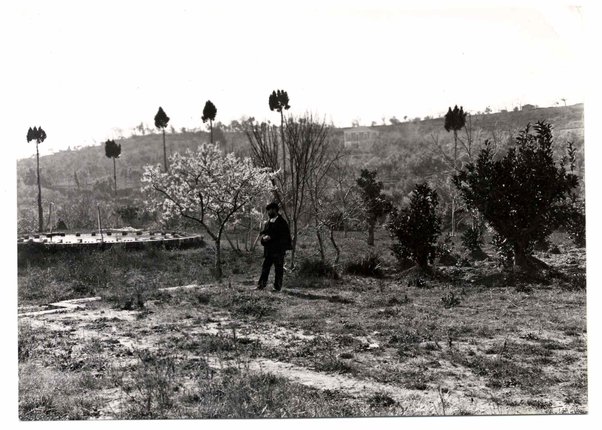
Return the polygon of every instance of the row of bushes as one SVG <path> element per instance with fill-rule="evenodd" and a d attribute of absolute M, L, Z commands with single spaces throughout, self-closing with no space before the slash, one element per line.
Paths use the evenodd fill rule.
<path fill-rule="evenodd" d="M 567 146 L 567 155 L 559 164 L 554 160 L 552 126 L 545 122 L 538 122 L 534 127 L 528 126 L 515 138 L 515 145 L 500 158 L 487 141 L 474 161 L 452 176 L 452 181 L 463 201 L 472 213 L 473 225 L 462 234 L 462 243 L 472 254 L 480 252 L 486 224 L 495 232 L 492 243 L 506 264 L 530 270 L 536 268 L 538 264 L 532 254 L 538 244 L 545 243 L 553 231 L 564 229 L 579 247 L 585 246 L 585 207 L 577 192 L 579 182 L 575 172 L 575 152 L 570 141 Z M 401 209 L 393 207 L 388 218 L 387 227 L 394 241 L 392 249 L 396 257 L 401 261 L 409 259 L 423 269 L 432 263 L 438 252 L 437 240 L 441 233 L 441 218 L 437 211 L 438 195 L 427 183 L 417 184 L 411 195 L 409 205 Z"/>
<path fill-rule="evenodd" d="M 372 253 L 349 262 L 343 268 L 343 272 L 350 274 L 378 278 L 382 278 L 384 274 L 382 267 L 382 260 L 377 254 Z M 320 259 L 303 259 L 296 268 L 296 276 L 300 278 L 321 278 L 338 279 L 340 275 L 336 268 L 332 265 Z"/>

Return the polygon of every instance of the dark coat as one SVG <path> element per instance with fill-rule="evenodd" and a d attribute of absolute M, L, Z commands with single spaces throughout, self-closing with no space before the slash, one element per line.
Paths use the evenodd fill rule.
<path fill-rule="evenodd" d="M 264 225 L 264 227 L 260 233 L 262 237 L 261 242 L 264 247 L 264 254 L 282 254 L 292 249 L 292 241 L 289 226 L 285 219 L 279 214 L 274 222 L 267 221 Z M 266 241 L 262 240 L 264 235 L 270 236 L 270 240 Z"/>

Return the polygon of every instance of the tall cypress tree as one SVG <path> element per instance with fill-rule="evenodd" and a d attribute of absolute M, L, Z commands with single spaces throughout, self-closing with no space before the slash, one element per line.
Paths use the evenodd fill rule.
<path fill-rule="evenodd" d="M 165 129 L 167 126 L 170 119 L 166 114 L 162 108 L 163 107 L 159 107 L 158 111 L 154 118 L 155 126 L 162 130 L 163 140 L 164 169 L 166 173 L 168 169 L 167 162 L 166 150 L 165 135 Z"/>
<path fill-rule="evenodd" d="M 35 139 L 36 143 L 36 152 L 37 174 L 38 196 L 37 205 L 38 203 L 38 228 L 41 233 L 43 230 L 43 213 L 41 195 L 40 169 L 39 166 L 39 150 L 38 145 L 44 141 L 47 136 L 45 131 L 40 127 L 34 127 L 33 129 L 30 127 L 27 134 L 27 141 L 29 142 Z"/>
<path fill-rule="evenodd" d="M 454 137 L 454 154 L 453 158 L 454 162 L 454 174 L 458 173 L 457 156 L 458 137 L 457 133 L 465 126 L 467 113 L 463 112 L 463 107 L 458 108 L 456 104 L 453 110 L 449 106 L 445 119 L 444 127 L 447 132 L 453 131 Z M 451 224 L 451 235 L 455 236 L 455 210 L 456 196 L 454 191 L 452 197 Z"/>
<path fill-rule="evenodd" d="M 114 175 L 114 188 L 115 196 L 117 193 L 116 170 L 116 158 L 120 157 L 121 151 L 121 144 L 117 144 L 112 140 L 107 140 L 105 143 L 105 153 L 106 157 L 113 159 Z"/>
<path fill-rule="evenodd" d="M 284 130 L 283 126 L 284 122 L 283 114 L 283 110 L 287 110 L 290 108 L 289 101 L 289 97 L 287 92 L 283 90 L 274 90 L 269 97 L 269 107 L 271 111 L 276 111 L 280 113 L 281 119 L 281 125 L 280 129 L 282 150 L 282 164 L 283 176 L 286 177 L 286 157 L 285 153 Z"/>
<path fill-rule="evenodd" d="M 212 145 L 213 143 L 213 129 L 212 125 L 217 113 L 217 110 L 214 104 L 209 100 L 208 99 L 203 109 L 203 113 L 202 120 L 204 124 L 208 119 L 210 122 L 210 141 Z"/>

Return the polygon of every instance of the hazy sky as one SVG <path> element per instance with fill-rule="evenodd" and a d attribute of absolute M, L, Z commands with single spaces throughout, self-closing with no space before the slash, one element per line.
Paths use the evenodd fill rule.
<path fill-rule="evenodd" d="M 393 117 L 412 117 L 443 114 L 449 105 L 460 104 L 473 113 L 490 106 L 495 110 L 527 103 L 550 107 L 564 97 L 568 105 L 583 102 L 585 90 L 583 75 L 583 10 L 566 2 L 537 2 L 453 3 L 453 7 L 442 3 L 369 1 L 341 2 L 195 1 L 127 2 L 123 1 L 75 2 L 55 1 L 19 1 L 9 6 L 8 80 L 11 115 L 10 136 L 19 158 L 35 154 L 35 145 L 24 140 L 28 126 L 43 125 L 49 138 L 40 146 L 42 153 L 101 142 L 117 136 L 116 128 L 125 134 L 142 121 L 152 127 L 154 114 L 162 105 L 175 129 L 200 127 L 203 104 L 210 98 L 218 108 L 217 120 L 227 123 L 244 115 L 277 120 L 267 104 L 270 91 L 280 88 L 288 90 L 293 113 L 311 111 L 340 126 L 349 126 L 354 118 L 366 125 Z"/>

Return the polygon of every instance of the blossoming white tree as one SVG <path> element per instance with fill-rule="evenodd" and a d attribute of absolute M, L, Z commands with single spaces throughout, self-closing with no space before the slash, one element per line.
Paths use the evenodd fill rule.
<path fill-rule="evenodd" d="M 240 159 L 231 153 L 226 155 L 216 145 L 202 144 L 195 153 L 189 150 L 183 155 L 177 153 L 170 157 L 170 172 L 163 172 L 159 165 L 145 167 L 142 180 L 144 184 L 143 190 L 149 197 L 149 204 L 159 212 L 164 220 L 176 217 L 182 217 L 198 222 L 213 240 L 216 248 L 215 270 L 218 277 L 222 277 L 221 258 L 221 240 L 226 226 L 236 222 L 242 214 L 260 200 L 268 198 L 268 194 L 272 189 L 271 180 L 272 174 L 269 169 L 255 167 L 250 158 Z"/>

